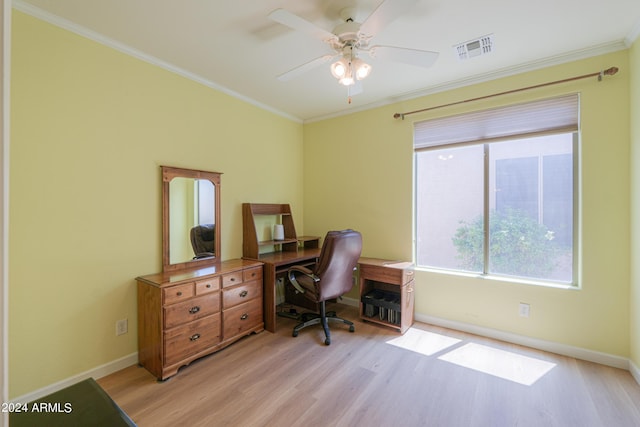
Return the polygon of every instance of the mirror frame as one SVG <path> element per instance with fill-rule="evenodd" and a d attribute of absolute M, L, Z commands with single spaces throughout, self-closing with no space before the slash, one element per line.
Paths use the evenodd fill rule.
<path fill-rule="evenodd" d="M 183 269 L 210 266 L 217 263 L 221 260 L 221 229 L 220 225 L 221 173 L 217 172 L 212 172 L 167 166 L 161 166 L 162 174 L 162 223 L 163 229 L 162 234 L 163 256 L 162 254 L 163 271 L 173 271 Z M 191 260 L 183 262 L 171 264 L 170 251 L 170 193 L 169 189 L 171 180 L 179 177 L 184 178 L 201 179 L 210 181 L 214 185 L 215 191 L 214 199 L 215 201 L 214 213 L 215 217 L 215 227 L 214 256 L 212 257 Z"/>

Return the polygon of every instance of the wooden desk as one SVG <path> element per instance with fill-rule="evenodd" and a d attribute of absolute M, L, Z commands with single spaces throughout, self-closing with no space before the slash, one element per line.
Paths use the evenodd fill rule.
<path fill-rule="evenodd" d="M 264 305 L 264 328 L 274 334 L 276 327 L 276 279 L 279 274 L 284 274 L 292 265 L 311 265 L 315 263 L 320 253 L 321 248 L 300 248 L 296 251 L 285 251 L 260 254 L 257 260 L 264 264 L 263 281 L 264 287 L 263 291 Z"/>
<path fill-rule="evenodd" d="M 263 291 L 264 305 L 264 328 L 273 333 L 276 327 L 276 282 L 277 276 L 282 275 L 293 265 L 301 265 L 310 266 L 314 264 L 320 253 L 320 237 L 314 236 L 298 236 L 296 232 L 290 206 L 285 204 L 243 203 L 243 259 L 258 261 L 264 263 L 264 287 Z M 261 240 L 262 234 L 257 234 L 257 227 L 263 230 L 265 218 L 271 217 L 271 226 L 281 223 L 284 230 L 284 240 Z M 256 225 L 256 218 L 263 218 L 259 220 L 260 226 Z M 273 250 L 274 252 L 259 253 L 262 251 Z"/>

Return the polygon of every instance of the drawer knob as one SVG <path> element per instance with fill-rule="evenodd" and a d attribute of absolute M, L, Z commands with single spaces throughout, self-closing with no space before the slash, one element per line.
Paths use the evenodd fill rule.
<path fill-rule="evenodd" d="M 241 320 L 245 320 L 248 319 L 249 315 L 247 313 L 243 314 L 240 318 Z"/>
<path fill-rule="evenodd" d="M 178 296 L 182 296 L 182 292 L 180 291 L 178 291 L 176 295 Z"/>
<path fill-rule="evenodd" d="M 238 295 L 243 298 L 247 296 L 248 295 L 248 291 L 246 290 L 244 290 Z"/>
<path fill-rule="evenodd" d="M 231 280 L 229 281 L 234 282 L 235 280 L 235 278 L 233 277 L 229 279 Z"/>
<path fill-rule="evenodd" d="M 200 311 L 200 307 L 199 306 L 195 306 L 191 308 L 190 307 L 189 312 L 190 314 L 194 314 Z"/>
<path fill-rule="evenodd" d="M 197 334 L 192 335 L 189 339 L 191 340 L 189 341 L 194 341 L 198 340 L 201 336 L 202 335 L 195 333 Z"/>
<path fill-rule="evenodd" d="M 211 284 L 207 284 L 206 287 L 207 288 L 211 288 Z"/>

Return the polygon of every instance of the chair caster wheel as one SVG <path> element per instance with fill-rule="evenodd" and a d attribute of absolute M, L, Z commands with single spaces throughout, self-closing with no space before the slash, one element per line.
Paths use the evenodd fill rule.
<path fill-rule="evenodd" d="M 298 335 L 298 331 L 293 331 L 292 335 L 293 337 L 297 337 Z"/>
<path fill-rule="evenodd" d="M 355 328 L 352 324 L 349 328 L 349 332 L 353 333 L 354 331 L 355 333 Z"/>
<path fill-rule="evenodd" d="M 331 340 L 328 338 L 326 338 L 324 343 L 326 344 L 324 345 L 328 345 L 327 346 L 331 344 Z"/>

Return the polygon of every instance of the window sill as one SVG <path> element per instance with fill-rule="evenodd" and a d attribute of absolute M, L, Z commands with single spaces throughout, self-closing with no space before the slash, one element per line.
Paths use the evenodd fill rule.
<path fill-rule="evenodd" d="M 425 267 L 415 267 L 415 271 L 420 271 L 432 273 L 449 275 L 474 279 L 487 280 L 517 284 L 535 286 L 540 286 L 550 288 L 566 290 L 581 290 L 580 286 L 573 284 L 550 282 L 531 279 L 527 279 L 487 274 L 469 273 L 458 271 Z"/>

